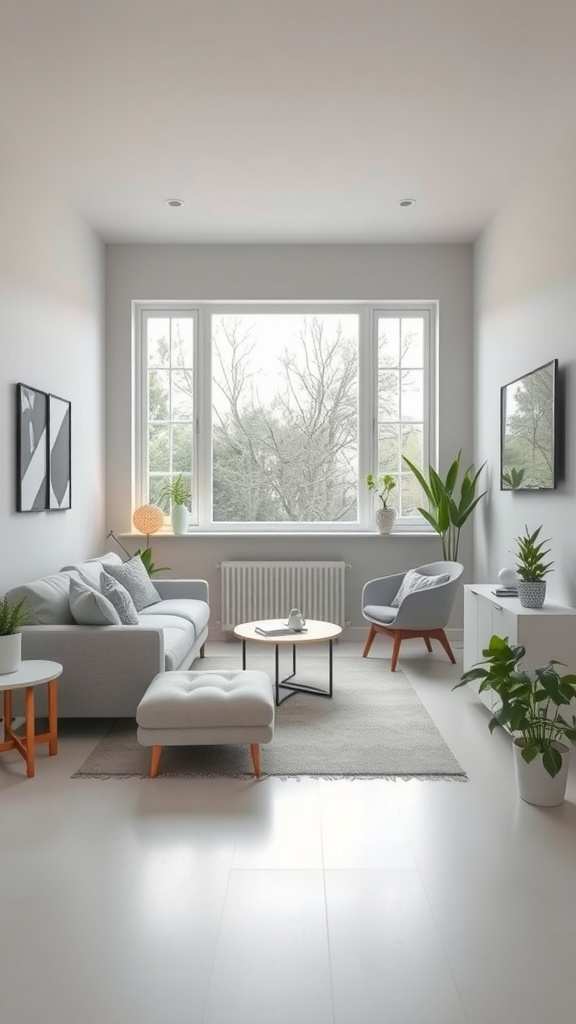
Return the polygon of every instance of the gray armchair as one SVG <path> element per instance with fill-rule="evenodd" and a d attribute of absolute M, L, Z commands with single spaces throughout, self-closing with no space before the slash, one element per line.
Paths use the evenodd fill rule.
<path fill-rule="evenodd" d="M 376 634 L 383 633 L 393 638 L 393 648 L 390 671 L 395 671 L 402 640 L 410 638 L 423 638 L 428 651 L 432 651 L 431 639 L 438 639 L 453 664 L 455 659 L 444 630 L 452 610 L 460 583 L 463 567 L 459 562 L 439 561 L 417 567 L 415 571 L 424 576 L 450 575 L 448 581 L 426 589 L 409 593 L 401 602 L 398 608 L 390 606 L 406 574 L 402 573 L 372 580 L 365 584 L 362 594 L 362 615 L 371 625 L 362 656 L 367 657 Z"/>

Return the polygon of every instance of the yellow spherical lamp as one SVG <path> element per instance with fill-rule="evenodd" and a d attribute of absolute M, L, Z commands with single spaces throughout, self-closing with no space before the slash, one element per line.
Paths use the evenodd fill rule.
<path fill-rule="evenodd" d="M 147 535 L 153 534 L 159 531 L 163 525 L 164 521 L 164 513 L 161 508 L 155 505 L 148 504 L 139 507 L 134 511 L 132 519 L 133 525 L 138 531 Z"/>

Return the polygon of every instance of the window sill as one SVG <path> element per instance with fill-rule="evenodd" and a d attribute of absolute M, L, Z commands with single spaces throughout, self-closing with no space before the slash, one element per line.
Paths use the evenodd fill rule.
<path fill-rule="evenodd" d="M 349 540 L 355 538 L 390 538 L 394 540 L 408 537 L 412 538 L 419 537 L 439 538 L 435 531 L 422 531 L 398 530 L 388 534 L 381 534 L 376 531 L 349 531 L 345 532 L 331 531 L 319 532 L 321 531 L 309 532 L 299 531 L 295 532 L 281 531 L 228 531 L 214 530 L 210 531 L 194 530 L 182 535 L 176 535 L 169 531 L 161 532 L 149 535 L 150 543 L 158 539 L 178 540 L 200 538 L 258 538 L 300 538 L 345 538 Z M 137 532 L 125 532 L 117 535 L 121 537 L 135 539 L 146 539 L 144 534 Z"/>

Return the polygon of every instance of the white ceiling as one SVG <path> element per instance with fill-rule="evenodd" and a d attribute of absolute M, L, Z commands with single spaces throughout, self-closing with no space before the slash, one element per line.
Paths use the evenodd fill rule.
<path fill-rule="evenodd" d="M 388 242 L 472 240 L 514 185 L 541 156 L 574 128 L 576 117 L 576 0 L 298 0 L 0 0 L 0 139 L 36 162 L 107 242 Z M 163 202 L 173 196 L 186 200 L 184 208 L 172 211 Z M 416 207 L 401 211 L 396 202 L 406 196 L 418 199 Z"/>

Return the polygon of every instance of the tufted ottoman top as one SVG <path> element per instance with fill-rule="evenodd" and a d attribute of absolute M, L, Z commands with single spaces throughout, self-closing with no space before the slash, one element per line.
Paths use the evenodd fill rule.
<path fill-rule="evenodd" d="M 173 671 L 160 673 L 153 679 L 137 708 L 136 717 L 138 725 L 143 728 L 205 728 L 268 726 L 274 721 L 274 706 L 272 682 L 265 672 L 248 670 L 214 671 Z"/>

